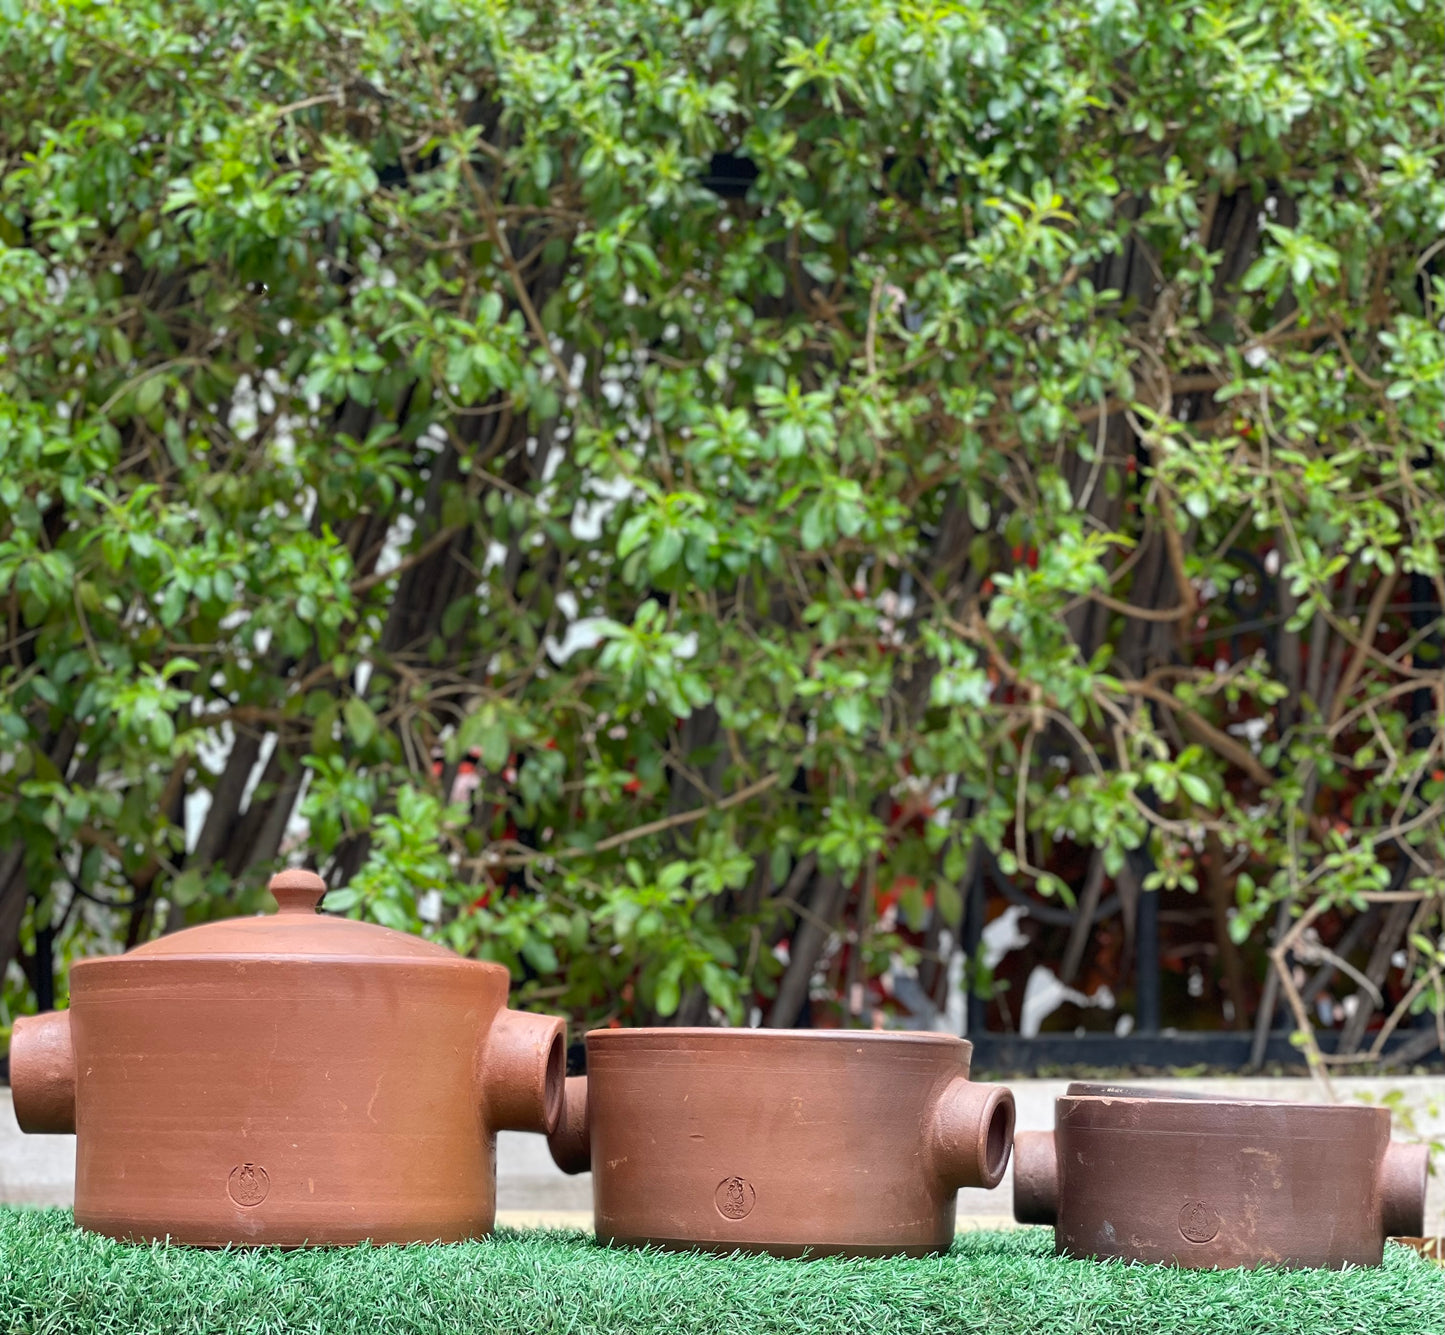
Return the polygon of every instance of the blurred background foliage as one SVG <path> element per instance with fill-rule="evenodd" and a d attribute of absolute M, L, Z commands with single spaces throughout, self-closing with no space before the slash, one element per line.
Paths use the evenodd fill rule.
<path fill-rule="evenodd" d="M 1445 1035 L 1441 910 L 1445 781 L 1441 736 L 1445 241 L 1440 7 L 1421 0 L 889 3 L 848 0 L 593 1 L 538 7 L 503 0 L 0 2 L 0 939 L 5 1015 L 64 1002 L 68 963 L 208 919 L 264 909 L 267 872 L 305 858 L 335 886 L 327 905 L 506 963 L 524 1000 L 585 1022 L 956 1023 L 964 990 L 986 998 L 991 1025 L 1018 1028 L 1024 977 L 1044 966 L 1114 1023 L 1132 1010 L 1132 939 L 1143 895 L 1162 904 L 1170 1024 L 1267 1025 L 1280 983 L 1296 1023 L 1340 1025 L 1353 1052 L 1403 1024 L 1426 1053 Z M 1007 954 L 981 945 L 982 920 L 1014 911 Z"/>

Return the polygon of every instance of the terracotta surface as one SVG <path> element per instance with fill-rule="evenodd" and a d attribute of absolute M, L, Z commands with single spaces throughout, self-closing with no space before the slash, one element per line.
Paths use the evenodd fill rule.
<path fill-rule="evenodd" d="M 969 1082 L 970 1043 L 938 1034 L 668 1028 L 594 1031 L 587 1035 L 588 1077 L 569 1079 L 563 1119 L 549 1141 L 556 1162 L 568 1172 L 592 1170 L 596 1232 L 605 1241 L 721 1251 L 744 1250 L 778 1254 L 920 1255 L 947 1249 L 953 1240 L 957 1190 L 964 1186 L 996 1187 L 1007 1163 L 1013 1132 L 1013 1100 L 1006 1088 Z"/>
<path fill-rule="evenodd" d="M 1075 1083 L 1057 1102 L 1055 1132 L 1019 1133 L 1014 1156 L 1014 1213 L 1019 1222 L 1055 1225 L 1058 1252 L 1080 1257 L 1115 1257 L 1196 1268 L 1271 1265 L 1333 1268 L 1380 1264 L 1386 1236 L 1420 1234 L 1423 1228 L 1427 1159 L 1426 1147 L 1390 1141 L 1390 1111 L 1381 1108 L 1206 1098 L 1120 1086 Z"/>
<path fill-rule="evenodd" d="M 114 1237 L 216 1246 L 232 1243 L 284 1245 L 455 1240 L 485 1235 L 494 1221 L 494 1133 L 501 1128 L 550 1132 L 561 1111 L 564 1051 L 563 1021 L 507 1010 L 508 971 L 497 965 L 462 959 L 440 945 L 369 924 L 316 914 L 325 883 L 312 873 L 291 871 L 270 882 L 281 911 L 273 916 L 232 919 L 173 933 L 122 956 L 81 961 L 71 971 L 71 1009 L 15 1022 L 10 1071 L 17 1120 L 25 1131 L 76 1131 L 76 1223 Z"/>

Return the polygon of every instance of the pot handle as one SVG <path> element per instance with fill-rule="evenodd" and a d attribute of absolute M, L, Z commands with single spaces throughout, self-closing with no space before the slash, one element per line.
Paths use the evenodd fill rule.
<path fill-rule="evenodd" d="M 489 1031 L 482 1056 L 480 1080 L 487 1122 L 492 1130 L 515 1130 L 551 1134 L 561 1113 L 565 1067 L 565 1024 L 562 1019 L 504 1008 L 499 1011 Z"/>
<path fill-rule="evenodd" d="M 565 1174 L 574 1175 L 591 1170 L 590 1134 L 588 1118 L 587 1080 L 585 1076 L 566 1078 L 562 1114 L 555 1129 L 548 1137 L 548 1146 L 554 1162 Z"/>
<path fill-rule="evenodd" d="M 16 1119 L 22 1131 L 29 1133 L 75 1133 L 76 1067 L 72 1040 L 70 1011 L 62 1011 L 16 1018 L 13 1027 L 10 1050 L 10 1078 Z"/>
<path fill-rule="evenodd" d="M 994 1188 L 999 1184 L 1006 1168 L 1013 1139 L 1015 1107 L 1012 1093 L 1004 1086 L 973 1082 L 961 1074 L 944 1087 L 933 1107 L 928 1134 L 929 1148 L 934 1173 L 946 1188 L 954 1190 L 964 1187 Z"/>
<path fill-rule="evenodd" d="M 1014 1140 L 1014 1219 L 1020 1223 L 1056 1226 L 1059 1205 L 1059 1189 L 1057 1151 L 1054 1131 L 1044 1132 L 1019 1132 Z"/>
<path fill-rule="evenodd" d="M 1382 1160 L 1378 1179 L 1382 1206 L 1382 1231 L 1386 1237 L 1419 1237 L 1423 1234 L 1428 1165 L 1428 1147 L 1423 1144 L 1410 1144 L 1393 1140 L 1388 1143 Z"/>

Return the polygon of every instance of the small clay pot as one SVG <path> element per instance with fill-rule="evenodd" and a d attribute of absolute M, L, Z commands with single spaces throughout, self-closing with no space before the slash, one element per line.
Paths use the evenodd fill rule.
<path fill-rule="evenodd" d="M 1054 1225 L 1057 1251 L 1064 1255 L 1155 1262 L 1192 1268 L 1280 1266 L 1298 1268 L 1380 1264 L 1386 1236 L 1422 1234 L 1428 1154 L 1424 1146 L 1390 1141 L 1390 1111 L 1361 1105 L 1322 1105 L 1177 1094 L 1129 1087 L 1077 1083 L 1056 1101 L 1056 1131 L 1018 1134 L 1014 1162 L 1014 1215 L 1019 1222 Z"/>
<path fill-rule="evenodd" d="M 487 1234 L 494 1221 L 495 1132 L 501 1128 L 550 1133 L 561 1114 L 565 1031 L 562 1020 L 507 1010 L 508 972 L 499 965 L 462 959 L 440 945 L 370 924 L 316 914 L 326 884 L 315 874 L 292 870 L 271 880 L 279 914 L 217 922 L 169 935 L 122 956 L 79 961 L 71 973 L 71 1008 L 16 1021 L 9 1060 L 15 1112 L 23 1131 L 77 1133 L 75 1217 L 80 1226 L 126 1240 L 169 1239 L 194 1245 L 392 1243 L 459 1240 Z"/>
<path fill-rule="evenodd" d="M 782 1255 L 922 1255 L 946 1250 L 952 1244 L 958 1188 L 997 1186 L 1008 1162 L 1014 1122 L 1014 1101 L 1008 1089 L 968 1081 L 971 1044 L 951 1036 L 928 1033 L 663 1028 L 591 1031 L 587 1036 L 588 1076 L 568 1079 L 562 1122 L 549 1140 L 554 1159 L 566 1172 L 592 1171 L 596 1232 L 604 1242 Z"/>

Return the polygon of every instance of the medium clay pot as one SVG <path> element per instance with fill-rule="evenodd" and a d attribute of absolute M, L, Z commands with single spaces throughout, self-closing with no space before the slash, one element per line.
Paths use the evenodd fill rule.
<path fill-rule="evenodd" d="M 1386 1236 L 1422 1234 L 1428 1154 L 1424 1146 L 1390 1141 L 1390 1111 L 1361 1105 L 1322 1105 L 1188 1095 L 1119 1086 L 1075 1083 L 1056 1103 L 1056 1131 L 1017 1135 L 1014 1165 L 1014 1215 L 1019 1222 L 1054 1225 L 1060 1255 L 1155 1262 L 1191 1268 L 1281 1266 L 1294 1268 L 1380 1265 Z"/>
<path fill-rule="evenodd" d="M 953 1242 L 957 1189 L 998 1185 L 1009 1157 L 1015 1109 L 1008 1089 L 968 1081 L 971 1045 L 956 1037 L 927 1033 L 661 1028 L 593 1031 L 586 1036 L 588 1076 L 568 1079 L 563 1119 L 549 1140 L 554 1159 L 566 1172 L 592 1171 L 596 1231 L 604 1242 L 783 1255 L 921 1255 L 946 1250 Z"/>
<path fill-rule="evenodd" d="M 366 923 L 316 914 L 326 884 L 312 872 L 290 871 L 269 883 L 280 913 L 213 923 L 160 938 L 125 955 L 79 961 L 71 972 L 71 1008 L 16 1021 L 9 1060 L 15 1112 L 23 1131 L 77 1133 L 75 1219 L 82 1226 L 123 1240 L 171 1239 L 194 1245 L 392 1243 L 459 1240 L 484 1235 L 494 1223 L 495 1132 L 503 1128 L 549 1133 L 558 1121 L 563 1093 L 565 1028 L 561 1020 L 507 1010 L 508 972 L 502 966 L 462 959 L 440 945 Z"/>

